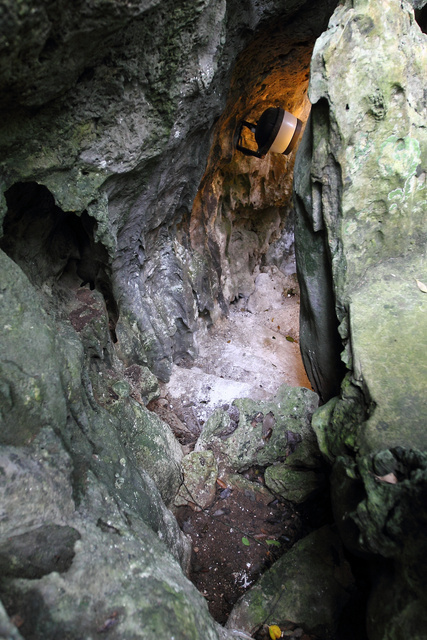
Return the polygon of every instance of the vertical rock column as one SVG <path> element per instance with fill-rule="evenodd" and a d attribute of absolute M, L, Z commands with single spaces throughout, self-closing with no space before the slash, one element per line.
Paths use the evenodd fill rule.
<path fill-rule="evenodd" d="M 403 629 L 413 637 L 420 637 L 426 586 L 420 562 L 426 551 L 425 528 L 426 457 L 427 387 L 426 351 L 427 267 L 426 256 L 426 201 L 427 109 L 425 87 L 427 72 L 427 43 L 409 3 L 397 1 L 349 0 L 337 7 L 326 32 L 317 41 L 313 54 L 309 97 L 313 105 L 311 128 L 307 127 L 295 169 L 295 196 L 298 210 L 297 239 L 302 296 L 301 343 L 312 381 L 328 402 L 316 412 L 313 421 L 322 450 L 333 465 L 332 488 L 335 516 L 348 547 L 388 559 L 376 571 L 368 617 L 368 631 L 371 638 L 404 638 Z M 348 370 L 339 390 L 335 388 L 342 360 Z"/>

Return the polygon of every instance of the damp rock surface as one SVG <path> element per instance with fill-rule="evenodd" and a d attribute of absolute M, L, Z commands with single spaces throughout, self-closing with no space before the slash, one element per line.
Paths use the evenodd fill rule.
<path fill-rule="evenodd" d="M 189 566 L 190 544 L 162 499 L 171 501 L 180 480 L 181 449 L 169 427 L 142 405 L 140 376 L 115 358 L 106 309 L 90 289 L 74 288 L 75 280 L 64 284 L 63 306 L 59 307 L 47 290 L 33 285 L 16 263 L 2 253 L 1 311 L 4 316 L 5 334 L 1 344 L 7 376 L 3 372 L 2 391 L 12 413 L 1 414 L 3 439 L 0 460 L 0 488 L 2 511 L 0 522 L 0 562 L 2 569 L 1 598 L 8 616 L 0 621 L 6 637 L 26 638 L 91 637 L 114 629 L 115 637 L 150 637 L 158 631 L 187 639 L 189 633 L 217 639 L 225 634 L 212 619 L 202 597 L 184 575 Z M 92 300 L 88 316 L 81 312 L 78 324 L 68 301 L 78 292 Z M 19 631 L 11 629 L 9 618 Z"/>
<path fill-rule="evenodd" d="M 427 445 L 425 427 L 427 417 L 425 351 L 426 270 L 425 241 L 426 174 L 425 169 L 427 104 L 423 87 L 427 68 L 425 28 L 419 10 L 414 13 L 410 4 L 389 0 L 386 11 L 376 2 L 347 2 L 339 5 L 313 51 L 309 96 L 313 107 L 295 165 L 296 251 L 301 293 L 301 347 L 308 376 L 324 403 L 312 416 L 321 451 L 332 465 L 332 500 L 337 522 L 346 545 L 355 552 L 366 554 L 374 564 L 379 556 L 388 560 L 378 564 L 368 609 L 368 638 L 423 637 L 425 622 L 424 606 L 425 586 L 418 576 L 419 563 L 410 553 L 412 535 L 424 542 L 425 508 L 417 506 L 425 488 L 422 458 Z M 409 490 L 408 507 L 414 515 L 410 518 L 397 507 L 403 490 Z"/>

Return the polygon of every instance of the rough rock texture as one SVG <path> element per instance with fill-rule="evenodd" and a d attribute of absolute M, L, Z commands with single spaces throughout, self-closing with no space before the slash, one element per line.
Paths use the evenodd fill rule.
<path fill-rule="evenodd" d="M 287 21 L 275 21 L 260 29 L 250 44 L 240 55 L 233 73 L 227 103 L 216 128 L 206 170 L 193 206 L 190 224 L 191 243 L 208 264 L 214 264 L 218 278 L 216 297 L 219 309 L 208 300 L 205 307 L 213 317 L 231 301 L 241 298 L 247 300 L 255 288 L 253 272 L 255 264 L 275 264 L 286 274 L 295 272 L 293 237 L 292 174 L 295 153 L 288 156 L 269 154 L 263 161 L 233 152 L 238 126 L 242 119 L 255 123 L 268 105 L 281 105 L 305 122 L 311 107 L 307 98 L 309 64 L 315 38 L 326 25 L 327 19 L 337 3 L 332 0 L 304 4 L 304 11 Z M 253 148 L 254 144 L 249 135 L 244 144 Z M 199 293 L 200 305 L 205 299 Z"/>
<path fill-rule="evenodd" d="M 164 505 L 159 490 L 145 470 L 155 477 L 160 462 L 166 480 L 172 471 L 181 474 L 173 453 L 180 449 L 167 426 L 131 397 L 121 399 L 109 385 L 110 359 L 114 360 L 105 313 L 104 332 L 100 331 L 98 314 L 91 331 L 86 323 L 84 338 L 75 330 L 71 321 L 43 309 L 44 299 L 14 262 L 1 252 L 1 319 L 4 335 L 1 345 L 4 368 L 2 376 L 2 446 L 0 460 L 0 489 L 2 509 L 0 523 L 0 563 L 2 574 L 0 593 L 7 612 L 18 626 L 23 638 L 94 637 L 101 631 L 114 626 L 114 637 L 150 637 L 156 632 L 183 638 L 205 636 L 216 639 L 222 635 L 209 615 L 204 600 L 184 575 L 189 560 L 189 543 Z M 173 487 L 157 478 L 164 500 L 174 498 L 178 483 Z M 123 375 L 121 386 L 129 392 L 130 384 Z M 114 383 L 117 390 L 119 366 L 116 366 Z M 164 447 L 161 457 L 155 447 Z M 163 612 L 160 616 L 158 602 L 162 602 Z"/>
<path fill-rule="evenodd" d="M 241 472 L 255 465 L 265 467 L 289 456 L 304 442 L 307 447 L 311 447 L 312 457 L 318 453 L 315 435 L 311 427 L 311 417 L 318 404 L 318 396 L 307 388 L 282 386 L 275 397 L 270 400 L 256 401 L 249 399 L 236 399 L 229 410 L 217 409 L 207 421 L 195 447 L 195 451 L 213 450 L 221 467 Z"/>
<path fill-rule="evenodd" d="M 265 474 L 265 482 L 268 488 L 272 490 L 275 495 L 280 495 L 286 500 L 296 503 L 302 503 L 312 497 L 322 489 L 326 489 L 325 476 L 321 473 L 305 468 L 293 468 L 288 464 L 276 464 L 267 468 Z"/>
<path fill-rule="evenodd" d="M 106 0 L 94 3 L 80 2 L 71 12 L 66 1 L 52 5 L 32 0 L 17 5 L 11 0 L 2 0 L 0 89 L 2 114 L 0 133 L 2 197 L 0 219 L 6 215 L 4 233 L 31 210 L 31 217 L 46 217 L 46 206 L 27 200 L 35 182 L 47 188 L 54 199 L 51 234 L 46 230 L 51 250 L 61 244 L 60 257 L 47 275 L 56 276 L 74 259 L 83 280 L 91 281 L 111 303 L 109 312 L 122 358 L 131 364 L 149 365 L 156 375 L 167 380 L 172 361 L 194 354 L 193 336 L 199 316 L 215 318 L 231 298 L 251 291 L 251 274 L 257 261 L 287 224 L 285 247 L 273 260 L 285 260 L 293 239 L 283 206 L 291 197 L 291 174 L 282 170 L 293 161 L 263 167 L 259 179 L 254 165 L 251 196 L 248 190 L 247 163 L 243 162 L 228 177 L 236 184 L 234 200 L 243 201 L 246 213 L 236 227 L 223 230 L 220 250 L 216 236 L 189 241 L 191 208 L 207 159 L 214 124 L 223 110 L 235 59 L 250 40 L 255 40 L 237 74 L 231 100 L 234 116 L 224 131 L 228 163 L 236 118 L 246 116 L 253 98 L 249 92 L 240 106 L 234 107 L 244 82 L 256 94 L 255 101 L 268 98 L 303 109 L 309 61 L 313 43 L 336 3 L 330 0 L 319 3 L 297 0 L 238 3 L 228 0 L 122 2 Z M 225 243 L 237 259 L 226 261 L 230 274 L 223 280 Z M 266 68 L 258 53 L 268 33 L 272 37 L 271 48 L 264 51 Z M 87 212 L 85 232 L 76 232 L 76 213 L 82 220 Z M 190 226 L 204 230 L 196 212 Z M 210 211 L 208 225 L 215 225 L 216 212 Z M 228 195 L 220 208 L 231 209 Z M 305 16 L 293 17 L 303 5 Z M 214 158 L 223 153 L 216 143 Z"/>
<path fill-rule="evenodd" d="M 193 508 L 200 510 L 212 504 L 215 496 L 216 482 L 218 475 L 218 469 L 216 461 L 212 451 L 195 452 L 195 451 L 184 457 L 182 464 L 183 481 L 174 503 L 177 506 L 191 504 Z"/>
<path fill-rule="evenodd" d="M 415 4 L 415 15 L 409 3 L 392 0 L 385 2 L 350 0 L 338 6 L 325 33 L 318 39 L 313 54 L 309 94 L 313 107 L 295 167 L 297 258 L 302 297 L 301 340 L 303 357 L 311 382 L 326 403 L 314 414 L 313 423 L 321 449 L 333 465 L 333 498 L 336 517 L 347 545 L 355 551 L 390 559 L 374 571 L 372 600 L 369 609 L 369 638 L 397 638 L 425 636 L 425 578 L 419 575 L 419 560 L 425 553 L 425 485 L 424 452 L 427 444 L 426 345 L 425 321 L 427 298 L 421 283 L 427 283 L 426 256 L 426 99 L 427 49 L 423 3 Z M 400 507 L 403 494 L 408 506 Z"/>
<path fill-rule="evenodd" d="M 322 451 L 333 464 L 336 517 L 349 548 L 388 558 L 377 571 L 369 612 L 370 637 L 404 638 L 406 631 L 419 638 L 426 581 L 415 560 L 425 547 L 414 534 L 424 526 L 425 464 L 425 373 L 418 354 L 423 354 L 426 294 L 416 284 L 425 282 L 425 153 L 426 1 L 394 1 L 348 0 L 340 4 L 328 29 L 315 45 L 308 100 L 308 69 L 314 44 L 324 28 L 337 0 L 247 0 L 175 0 L 59 2 L 0 0 L 0 215 L 1 377 L 2 509 L 0 544 L 3 573 L 0 588 L 7 612 L 20 627 L 15 633 L 0 608 L 0 624 L 11 637 L 91 637 L 108 630 L 110 637 L 222 637 L 199 595 L 183 576 L 189 548 L 166 504 L 172 503 L 180 481 L 181 452 L 167 426 L 151 416 L 144 405 L 158 394 L 156 377 L 168 379 L 172 362 L 191 357 L 196 347 L 192 336 L 201 323 L 214 321 L 232 299 L 250 297 L 259 262 L 293 271 L 291 192 L 293 157 L 258 161 L 232 154 L 233 135 L 240 118 L 257 119 L 267 102 L 282 105 L 305 118 L 314 103 L 296 169 L 298 256 L 303 304 L 304 357 L 314 385 L 327 404 L 315 413 L 314 424 Z M 251 433 L 266 443 L 276 428 L 269 409 Z M 24 555 L 28 540 L 37 541 L 41 553 Z M 54 540 L 53 557 L 45 540 Z"/>
<path fill-rule="evenodd" d="M 300 540 L 267 571 L 253 588 L 241 598 L 234 608 L 227 623 L 228 627 L 252 633 L 266 622 L 273 622 L 280 626 L 289 621 L 302 625 L 307 631 L 315 633 L 316 637 L 328 639 L 334 636 L 341 611 L 349 598 L 353 581 L 349 565 L 345 559 L 339 536 L 326 526 Z"/>
<path fill-rule="evenodd" d="M 92 638 L 108 630 L 110 638 L 167 637 L 184 638 L 227 637 L 208 614 L 204 600 L 184 576 L 190 547 L 169 510 L 181 480 L 181 451 L 168 426 L 151 414 L 144 405 L 158 395 L 157 378 L 168 379 L 172 362 L 194 354 L 193 334 L 202 318 L 209 322 L 226 310 L 229 300 L 252 291 L 256 264 L 262 256 L 281 267 L 292 261 L 292 235 L 288 220 L 291 174 L 281 175 L 293 161 L 265 166 L 257 179 L 255 164 L 247 186 L 245 160 L 228 174 L 228 195 L 221 202 L 221 215 L 230 202 L 231 183 L 235 181 L 234 200 L 245 204 L 243 222 L 224 229 L 219 252 L 215 234 L 205 234 L 206 227 L 215 226 L 216 209 L 200 223 L 206 188 L 199 200 L 190 226 L 190 211 L 205 167 L 215 125 L 224 107 L 236 56 L 249 46 L 248 59 L 264 48 L 267 66 L 240 65 L 231 97 L 233 116 L 223 137 L 229 149 L 236 121 L 251 108 L 249 93 L 238 108 L 233 108 L 244 81 L 259 101 L 268 94 L 263 80 L 272 85 L 271 98 L 306 113 L 307 71 L 312 48 L 336 1 L 272 0 L 242 4 L 234 0 L 98 1 L 60 2 L 0 0 L 0 252 L 1 470 L 0 591 L 6 610 L 20 631 L 13 630 L 1 608 L 0 623 L 10 637 L 43 638 Z M 271 48 L 261 47 L 275 24 Z M 216 145 L 211 166 L 221 152 Z"/>

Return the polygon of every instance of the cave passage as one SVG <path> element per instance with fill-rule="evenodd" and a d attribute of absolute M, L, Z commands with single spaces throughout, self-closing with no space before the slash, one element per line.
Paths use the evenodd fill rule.
<path fill-rule="evenodd" d="M 298 17 L 290 23 L 277 22 L 260 31 L 238 59 L 233 75 L 226 107 L 218 123 L 204 176 L 193 206 L 190 229 L 193 248 L 202 253 L 207 251 L 219 277 L 222 299 L 228 309 L 228 318 L 220 329 L 210 328 L 210 340 L 214 336 L 220 346 L 202 337 L 199 356 L 193 364 L 197 373 L 175 366 L 169 384 L 164 387 L 163 405 L 174 410 L 184 422 L 203 432 L 204 422 L 216 404 L 231 413 L 228 392 L 233 389 L 234 397 L 262 398 L 272 379 L 279 387 L 281 371 L 271 359 L 268 366 L 254 365 L 255 347 L 264 327 L 268 331 L 263 338 L 264 359 L 268 361 L 270 349 L 277 347 L 281 337 L 299 352 L 299 326 L 291 332 L 287 310 L 291 302 L 299 301 L 294 245 L 294 210 L 292 194 L 295 151 L 290 155 L 269 154 L 263 159 L 250 158 L 234 149 L 235 133 L 243 119 L 255 123 L 266 108 L 280 106 L 307 123 L 311 107 L 307 96 L 311 55 L 316 38 L 326 26 L 328 16 L 326 12 L 318 21 L 318 33 Z M 216 487 L 214 503 L 199 511 L 194 505 L 179 507 L 177 514 L 181 527 L 194 540 L 190 578 L 203 594 L 215 619 L 224 624 L 237 599 L 284 553 L 309 532 L 332 521 L 327 484 L 321 485 L 314 498 L 307 498 L 297 505 L 273 493 L 269 497 L 264 478 L 265 468 L 253 466 L 242 473 L 242 480 L 258 483 L 262 498 L 248 486 L 244 490 L 226 482 Z M 253 380 L 252 389 L 233 387 L 233 380 L 243 384 Z M 302 632 L 291 625 L 286 631 L 289 638 Z M 255 638 L 265 638 L 265 628 L 253 629 Z M 236 324 L 247 341 L 238 343 Z M 187 433 L 184 442 L 191 450 L 192 436 Z M 258 315 L 260 322 L 258 327 L 247 320 Z M 307 378 L 305 383 L 292 381 L 295 386 L 311 386 Z M 214 375 L 224 378 L 226 385 L 217 382 Z M 290 383 L 285 373 L 281 381 Z M 245 145 L 250 146 L 251 140 L 244 138 Z M 319 474 L 324 470 L 320 462 Z M 230 434 L 224 433 L 225 442 Z"/>

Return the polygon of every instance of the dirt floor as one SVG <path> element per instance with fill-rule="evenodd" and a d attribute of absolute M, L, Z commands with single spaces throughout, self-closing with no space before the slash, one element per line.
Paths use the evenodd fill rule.
<path fill-rule="evenodd" d="M 170 424 L 186 453 L 192 450 L 206 420 L 217 406 L 227 408 L 234 399 L 241 397 L 259 399 L 270 398 L 282 384 L 310 387 L 301 359 L 299 348 L 299 297 L 295 277 L 285 280 L 273 270 L 262 278 L 253 298 L 233 306 L 227 318 L 198 335 L 199 357 L 193 362 L 184 362 L 174 366 L 170 382 L 162 386 L 162 397 L 148 406 Z M 316 506 L 299 508 L 276 497 L 264 487 L 263 470 L 254 468 L 239 476 L 222 477 L 218 482 L 214 504 L 204 509 L 195 509 L 188 506 L 177 508 L 176 515 L 180 526 L 193 542 L 190 578 L 206 599 L 213 617 L 221 624 L 225 623 L 235 602 L 277 558 L 315 527 L 321 526 L 328 516 L 328 507 L 317 502 Z M 290 622 L 285 636 L 306 640 L 314 638 Z M 254 638 L 268 637 L 268 626 L 252 630 Z"/>
<path fill-rule="evenodd" d="M 236 601 L 275 561 L 299 539 L 311 531 L 314 523 L 312 514 L 308 515 L 307 509 L 296 509 L 294 505 L 279 500 L 264 487 L 262 470 L 254 468 L 243 474 L 243 478 L 259 484 L 259 488 L 254 488 L 232 476 L 229 480 L 222 478 L 217 487 L 215 502 L 208 508 L 198 511 L 188 506 L 179 508 L 176 513 L 178 521 L 184 532 L 191 537 L 193 548 L 190 578 L 206 599 L 212 615 L 221 624 L 225 623 Z"/>

